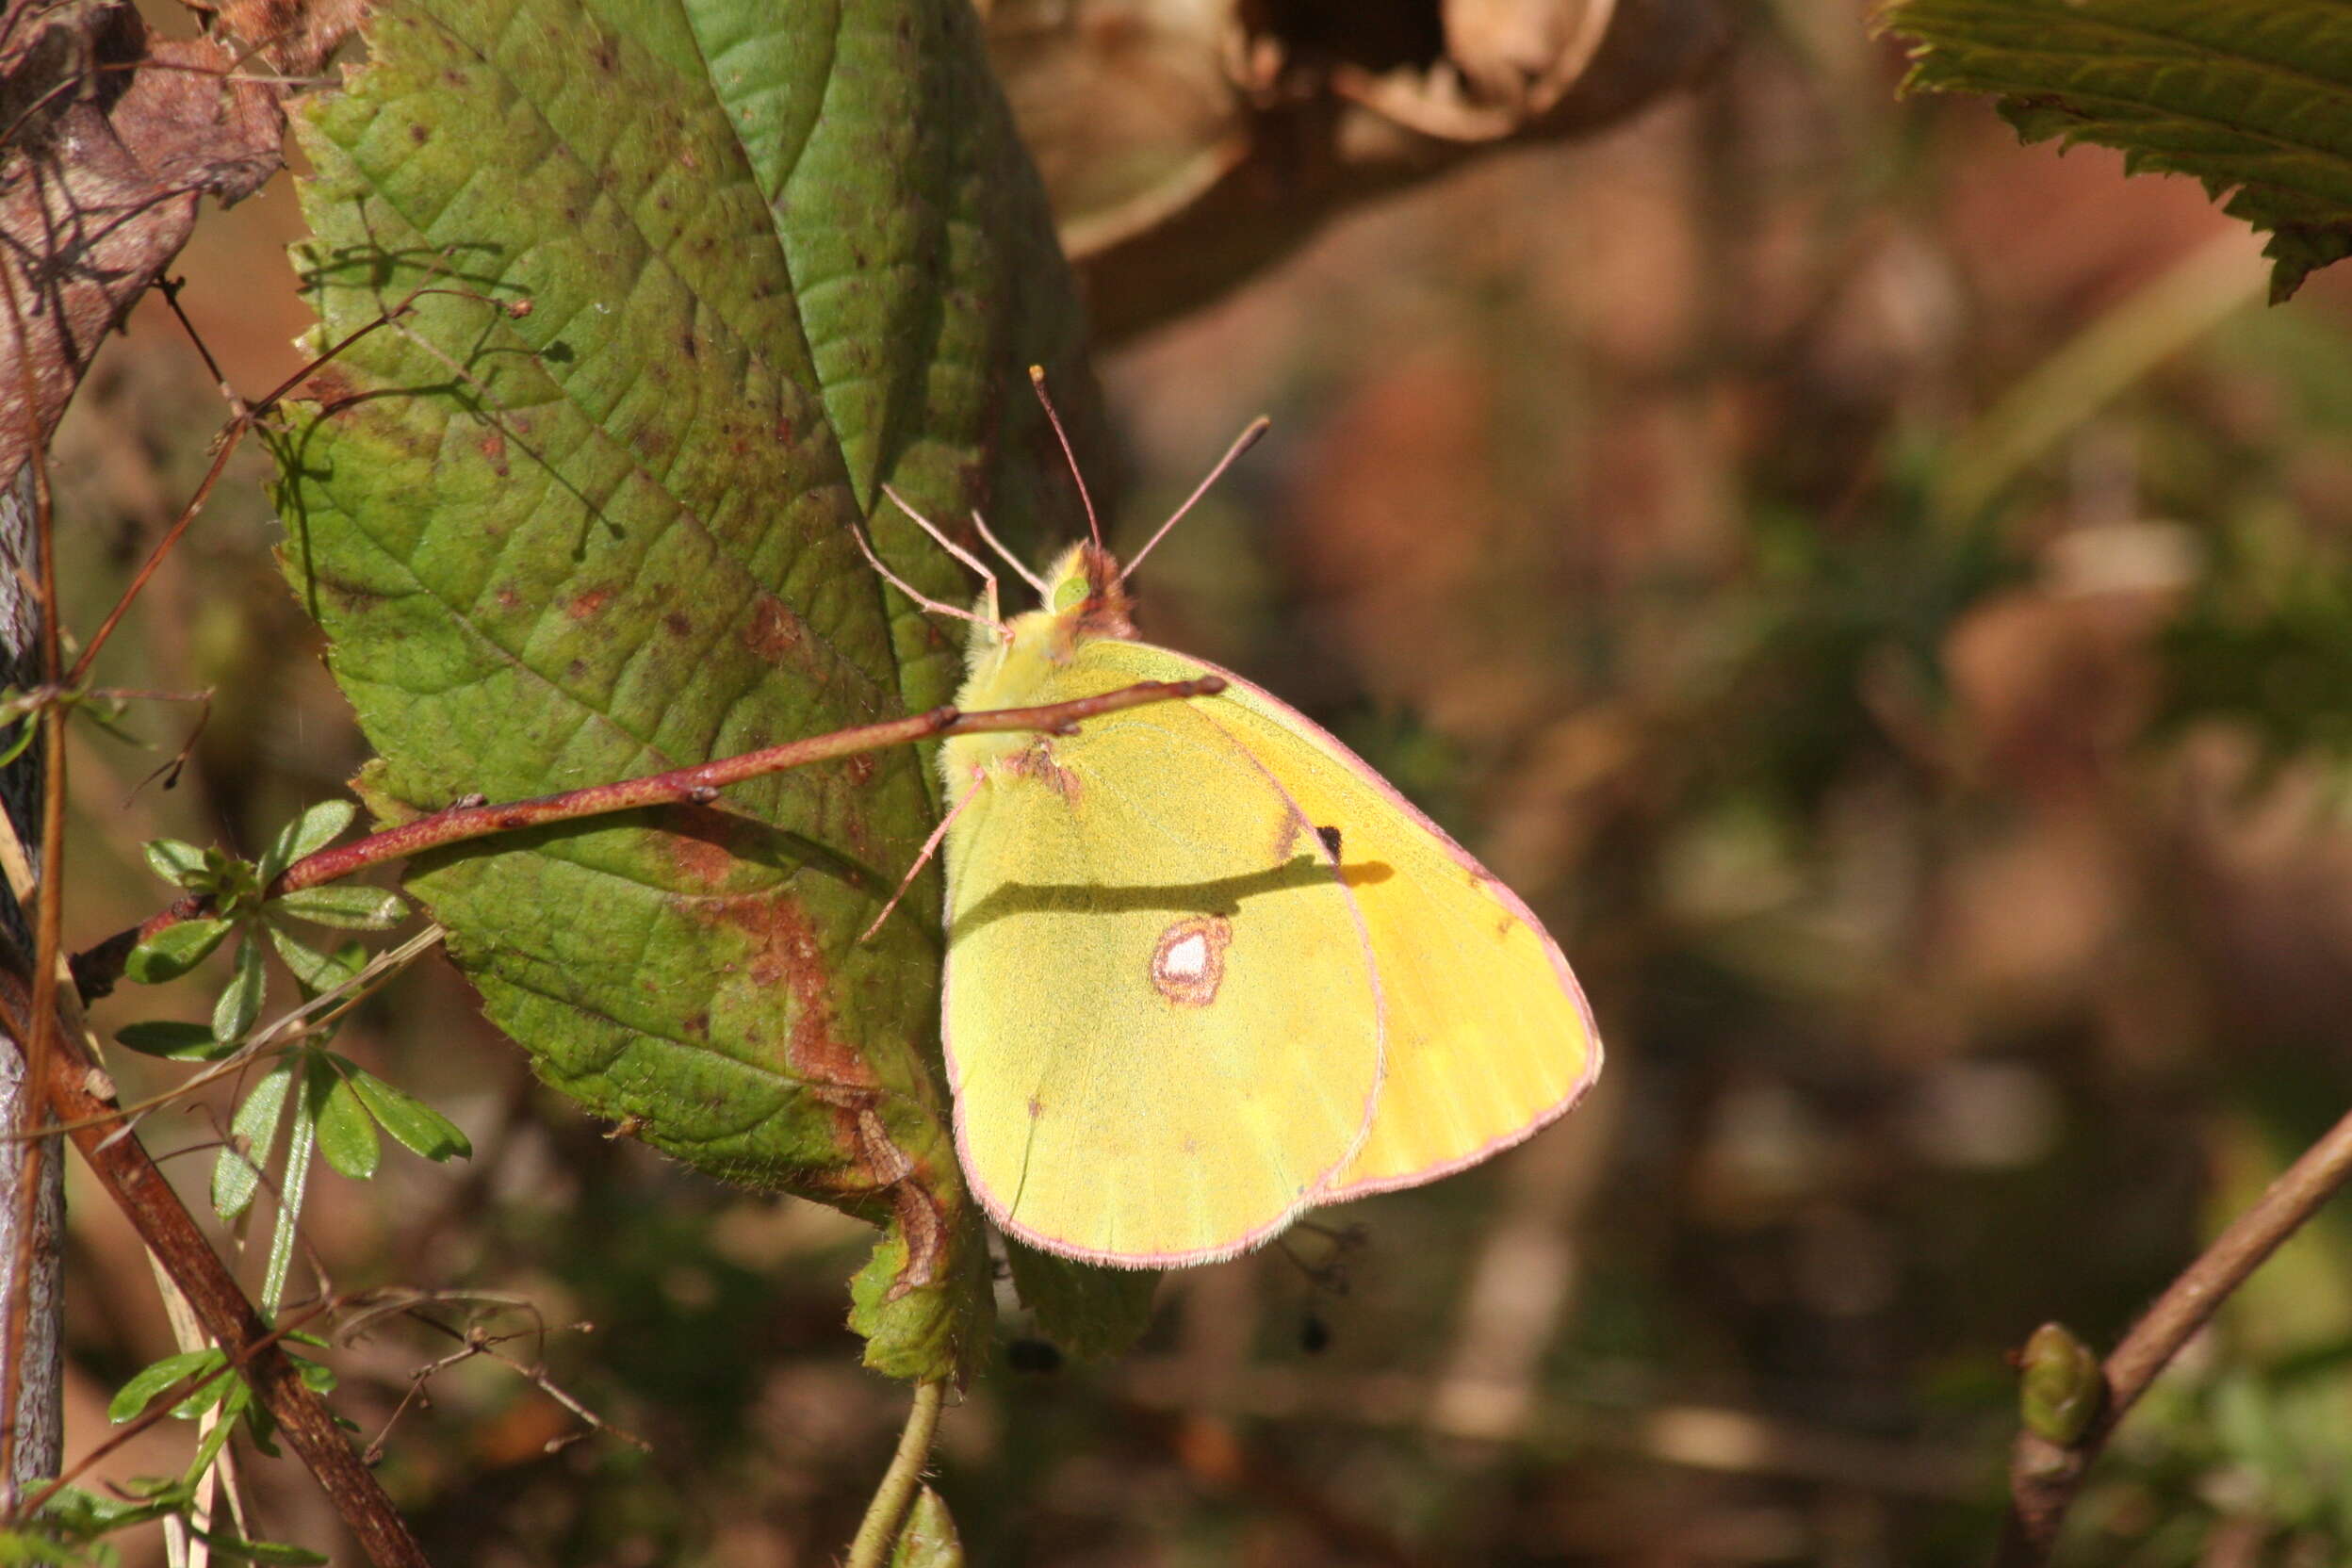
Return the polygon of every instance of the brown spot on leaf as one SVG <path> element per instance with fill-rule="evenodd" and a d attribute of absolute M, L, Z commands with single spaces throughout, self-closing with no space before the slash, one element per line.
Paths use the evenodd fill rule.
<path fill-rule="evenodd" d="M 740 863 L 733 848 L 742 828 L 737 819 L 727 811 L 693 806 L 674 807 L 666 815 L 665 824 L 673 832 L 663 844 L 679 883 L 693 891 L 714 891 L 725 887 Z"/>
<path fill-rule="evenodd" d="M 781 989 L 789 995 L 791 1022 L 785 1060 L 794 1075 L 811 1084 L 858 1090 L 874 1089 L 876 1077 L 857 1045 L 841 1035 L 833 1003 L 834 966 L 800 900 L 788 892 L 775 891 L 727 902 L 723 918 L 750 939 L 747 976 L 758 986 Z"/>
<path fill-rule="evenodd" d="M 946 1217 L 930 1190 L 920 1181 L 908 1179 L 897 1183 L 891 1193 L 894 1217 L 906 1242 L 907 1259 L 886 1294 L 886 1301 L 895 1301 L 914 1289 L 933 1283 L 939 1276 L 947 1228 Z"/>
<path fill-rule="evenodd" d="M 743 639 L 752 651 L 775 664 L 790 664 L 806 672 L 814 673 L 815 659 L 812 639 L 798 616 L 778 596 L 762 593 L 756 600 Z"/>
<path fill-rule="evenodd" d="M 736 930 L 745 941 L 744 979 L 778 992 L 776 1013 L 791 1020 L 783 1065 L 804 1085 L 809 1099 L 825 1107 L 833 1144 L 843 1157 L 843 1167 L 812 1178 L 849 1210 L 879 1221 L 887 1216 L 906 1240 L 906 1260 L 887 1292 L 891 1300 L 940 1279 L 950 1233 L 948 1217 L 935 1189 L 941 1178 L 894 1141 L 878 1107 L 884 1092 L 867 1059 L 840 1031 L 834 1003 L 837 971 L 807 909 L 789 890 L 769 890 L 735 898 L 695 899 L 686 907 L 697 920 Z M 688 886 L 720 887 L 738 863 L 727 846 L 742 829 L 727 812 L 680 807 L 668 815 L 679 830 L 668 841 L 673 863 Z M 710 1017 L 699 1012 L 684 1025 L 694 1037 L 708 1037 Z"/>
<path fill-rule="evenodd" d="M 575 621 L 585 621 L 598 614 L 613 596 L 613 590 L 607 585 L 585 590 L 575 596 L 564 606 L 566 616 Z"/>
<path fill-rule="evenodd" d="M 846 760 L 845 771 L 853 787 L 862 789 L 870 786 L 875 775 L 877 766 L 874 758 L 869 754 L 858 754 Z"/>
<path fill-rule="evenodd" d="M 345 370 L 331 363 L 313 373 L 303 384 L 302 393 L 320 406 L 322 413 L 331 415 L 341 411 L 359 397 L 359 389 Z"/>
<path fill-rule="evenodd" d="M 493 428 L 485 435 L 479 445 L 479 449 L 495 473 L 503 478 L 509 475 L 509 467 L 506 458 L 506 442 L 503 434 Z"/>
<path fill-rule="evenodd" d="M 671 611 L 663 616 L 662 625 L 671 634 L 681 639 L 689 637 L 694 629 L 691 618 L 682 612 Z"/>

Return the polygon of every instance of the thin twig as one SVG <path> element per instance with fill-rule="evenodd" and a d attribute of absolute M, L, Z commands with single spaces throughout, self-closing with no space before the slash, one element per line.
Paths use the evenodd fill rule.
<path fill-rule="evenodd" d="M 944 1399 L 945 1382 L 937 1380 L 917 1384 L 909 1414 L 891 1462 L 877 1489 L 845 1559 L 842 1568 L 883 1568 L 928 1461 Z"/>
<path fill-rule="evenodd" d="M 2078 1441 L 2068 1446 L 2021 1428 L 2012 1450 L 2010 1509 L 1995 1560 L 1998 1568 L 2035 1568 L 2047 1561 L 2082 1480 L 2119 1422 L 2158 1375 L 2231 1293 L 2352 1177 L 2352 1114 L 2347 1114 L 2289 1168 L 2169 1285 L 2102 1364 L 2106 1392 L 2101 1411 Z"/>
<path fill-rule="evenodd" d="M 459 1341 L 462 1348 L 411 1372 L 411 1388 L 367 1450 L 371 1457 L 379 1453 L 390 1429 L 430 1378 L 456 1364 L 481 1356 L 507 1367 L 580 1420 L 581 1430 L 549 1441 L 546 1450 L 550 1452 L 593 1431 L 601 1432 L 647 1453 L 653 1446 L 643 1438 L 609 1421 L 554 1381 L 540 1360 L 527 1364 L 504 1352 L 499 1347 L 514 1339 L 532 1338 L 544 1348 L 547 1329 L 543 1326 L 506 1334 L 492 1334 L 482 1324 L 472 1324 L 461 1330 L 432 1317 L 421 1309 L 427 1302 L 416 1302 L 404 1309 L 412 1320 Z M 582 1321 L 566 1326 L 573 1331 L 593 1331 L 594 1324 Z"/>
<path fill-rule="evenodd" d="M 1071 735 L 1082 721 L 1129 708 L 1217 694 L 1226 683 L 1215 676 L 1176 682 L 1144 682 L 1069 702 L 967 713 L 947 706 L 908 717 L 846 729 L 643 777 L 501 804 L 461 804 L 347 844 L 319 851 L 294 863 L 265 890 L 271 897 L 337 880 L 366 869 L 428 851 L 498 834 L 654 806 L 710 803 L 722 788 L 770 774 L 913 743 L 972 733 L 1033 731 Z M 74 972 L 86 993 L 111 984 L 133 944 L 120 934 L 75 957 Z M 191 897 L 177 901 L 139 926 L 135 940 L 143 941 L 173 924 L 209 913 L 208 900 Z"/>
<path fill-rule="evenodd" d="M 1083 720 L 1138 706 L 1216 694 L 1225 687 L 1221 678 L 1205 677 L 1185 681 L 1138 683 L 1107 693 L 1056 704 L 965 713 L 947 706 L 900 719 L 850 728 L 656 775 L 506 804 L 454 807 L 343 846 L 322 850 L 293 864 L 267 891 L 273 896 L 339 879 L 372 865 L 485 836 L 653 806 L 709 803 L 722 788 L 777 772 L 923 741 L 980 732 L 1039 731 L 1070 735 Z"/>

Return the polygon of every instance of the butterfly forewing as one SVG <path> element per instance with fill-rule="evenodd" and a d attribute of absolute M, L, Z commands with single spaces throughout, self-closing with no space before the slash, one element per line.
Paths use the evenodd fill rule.
<path fill-rule="evenodd" d="M 962 1158 L 975 1189 L 1000 1224 L 1035 1246 L 1094 1261 L 1156 1267 L 1228 1255 L 1262 1241 L 1327 1194 L 1365 1137 L 1381 1071 L 1381 1010 L 1364 919 L 1311 820 L 1276 778 L 1203 710 L 1180 702 L 1090 720 L 1077 737 L 1050 737 L 991 769 L 950 830 L 946 1043 Z M 1120 643 L 1086 644 L 1033 700 L 1058 701 L 1131 682 Z"/>

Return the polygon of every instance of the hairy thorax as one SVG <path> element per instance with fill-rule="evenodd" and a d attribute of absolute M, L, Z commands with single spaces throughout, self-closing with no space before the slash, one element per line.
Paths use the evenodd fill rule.
<path fill-rule="evenodd" d="M 968 676 L 956 696 L 956 707 L 967 712 L 1036 706 L 1092 694 L 1072 687 L 1069 666 L 1086 644 L 1103 637 L 1133 638 L 1134 627 L 1115 560 L 1093 545 L 1079 545 L 1065 552 L 1046 574 L 1046 607 L 1013 618 L 999 630 L 993 624 L 975 624 L 967 652 Z M 1002 768 L 1030 776 L 1052 776 L 1052 738 L 1032 732 L 988 732 L 954 737 L 941 745 L 940 764 L 950 805 L 957 804 L 987 775 Z"/>

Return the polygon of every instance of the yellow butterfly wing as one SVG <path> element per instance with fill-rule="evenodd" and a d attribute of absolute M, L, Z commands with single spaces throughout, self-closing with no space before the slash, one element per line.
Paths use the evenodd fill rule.
<path fill-rule="evenodd" d="M 1146 645 L 1119 641 L 1088 645 L 1114 684 L 1221 674 L 1227 692 L 1184 706 L 1228 734 L 1336 846 L 1343 875 L 1364 916 L 1382 1003 L 1385 1069 L 1369 1136 L 1319 1199 L 1325 1203 L 1425 1183 L 1465 1168 L 1523 1139 L 1567 1111 L 1596 1078 L 1603 1054 L 1587 1003 L 1561 953 L 1522 901 L 1334 737 L 1259 687 L 1206 663 Z M 1270 1034 L 1268 1050 L 1291 1049 L 1291 1039 Z"/>
<path fill-rule="evenodd" d="M 1031 1246 L 1088 1261 L 1146 1268 L 1211 1261 L 1259 1245 L 1329 1193 L 1365 1138 L 1381 1072 L 1380 1011 L 1364 916 L 1301 807 L 1224 727 L 1192 704 L 1172 703 L 1087 721 L 1079 736 L 1041 737 L 971 772 L 977 780 L 946 834 L 949 928 L 943 1029 L 960 1157 L 976 1195 L 1001 1226 Z M 1090 642 L 1022 694 L 1021 701 L 1050 703 L 1130 684 L 1128 644 Z"/>

